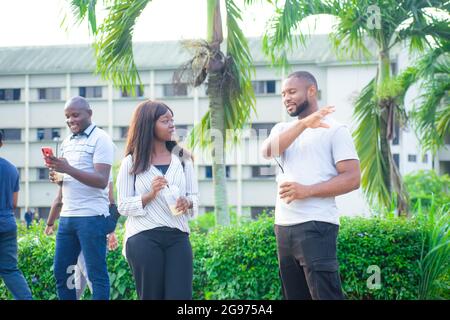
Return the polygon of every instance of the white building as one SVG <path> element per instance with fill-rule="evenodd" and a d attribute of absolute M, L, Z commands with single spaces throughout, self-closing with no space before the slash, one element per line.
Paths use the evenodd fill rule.
<path fill-rule="evenodd" d="M 117 147 L 116 162 L 119 163 L 124 154 L 125 138 L 132 112 L 138 103 L 148 98 L 163 100 L 174 110 L 177 129 L 189 129 L 199 121 L 208 108 L 208 101 L 204 87 L 194 89 L 187 87 L 175 90 L 172 81 L 173 71 L 190 58 L 177 42 L 137 43 L 134 48 L 135 58 L 144 88 L 138 97 L 131 97 L 94 74 L 95 64 L 93 51 L 89 45 L 0 48 L 0 128 L 4 129 L 6 138 L 4 147 L 0 149 L 0 156 L 12 162 L 19 168 L 21 176 L 21 188 L 17 213 L 22 216 L 26 208 L 36 208 L 43 218 L 47 215 L 56 192 L 56 186 L 48 182 L 48 172 L 44 165 L 40 148 L 44 146 L 56 147 L 55 136 L 65 137 L 69 132 L 65 125 L 63 107 L 66 100 L 73 96 L 82 95 L 89 100 L 93 108 L 93 121 L 111 135 Z M 260 39 L 250 39 L 250 46 L 256 68 L 255 86 L 257 101 L 257 114 L 252 114 L 252 127 L 258 132 L 244 138 L 240 146 L 227 152 L 228 199 L 230 206 L 235 206 L 239 214 L 256 216 L 263 208 L 274 208 L 276 187 L 273 176 L 276 166 L 274 162 L 265 160 L 259 155 L 260 144 L 267 135 L 273 125 L 288 118 L 280 99 L 281 72 L 270 67 L 262 53 Z M 313 36 L 306 50 L 299 50 L 289 57 L 293 70 L 307 70 L 316 76 L 319 87 L 319 105 L 336 105 L 335 118 L 353 128 L 352 116 L 353 112 L 352 99 L 376 74 L 376 61 L 366 61 L 338 60 L 332 52 L 327 36 Z M 429 154 L 426 159 L 421 159 L 414 132 L 401 131 L 392 148 L 402 174 L 419 169 L 432 169 L 432 160 Z M 198 152 L 194 155 L 200 190 L 200 211 L 211 210 L 213 206 L 213 193 L 210 162 L 207 152 Z M 337 198 L 341 215 L 357 215 L 368 213 L 361 189 Z M 440 153 L 435 162 L 443 173 L 450 171 L 450 153 L 448 149 Z M 402 54 L 392 57 L 394 66 L 402 67 Z"/>

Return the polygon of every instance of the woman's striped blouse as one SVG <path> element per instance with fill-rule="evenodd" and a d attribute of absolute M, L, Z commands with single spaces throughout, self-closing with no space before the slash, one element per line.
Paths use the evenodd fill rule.
<path fill-rule="evenodd" d="M 151 191 L 151 185 L 153 178 L 164 175 L 155 166 L 151 165 L 146 171 L 136 175 L 130 173 L 132 166 L 132 158 L 130 154 L 122 160 L 116 184 L 118 196 L 118 209 L 121 215 L 128 216 L 125 224 L 124 251 L 126 247 L 126 240 L 130 237 L 140 232 L 158 227 L 165 226 L 178 229 L 189 234 L 188 218 L 198 214 L 198 184 L 194 172 L 192 160 L 184 161 L 184 170 L 179 158 L 172 153 L 171 162 L 167 171 L 164 176 L 169 185 L 176 185 L 180 191 L 180 195 L 185 195 L 193 204 L 193 208 L 188 210 L 186 214 L 176 216 L 172 215 L 168 205 L 160 191 L 155 198 L 143 207 L 141 198 L 143 194 Z"/>

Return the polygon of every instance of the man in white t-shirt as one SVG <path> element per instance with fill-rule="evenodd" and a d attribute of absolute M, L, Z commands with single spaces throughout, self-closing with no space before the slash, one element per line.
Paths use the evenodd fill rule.
<path fill-rule="evenodd" d="M 282 99 L 289 116 L 297 118 L 293 121 L 277 124 L 262 145 L 262 154 L 267 159 L 274 158 L 279 164 L 280 170 L 277 176 L 278 190 L 275 213 L 275 231 L 281 280 L 285 299 L 344 299 L 339 275 L 336 251 L 336 245 L 339 226 L 339 218 L 335 201 L 335 196 L 344 194 L 359 188 L 360 182 L 359 160 L 349 130 L 328 115 L 334 111 L 334 107 L 326 107 L 319 110 L 317 100 L 317 82 L 313 75 L 303 70 L 289 75 L 282 85 Z"/>
<path fill-rule="evenodd" d="M 96 300 L 109 300 L 110 285 L 106 262 L 106 253 L 107 217 L 109 213 L 108 184 L 113 157 L 114 147 L 111 138 L 91 121 L 92 111 L 87 101 L 82 97 L 74 97 L 66 103 L 64 110 L 67 124 L 73 133 L 65 139 L 61 146 L 61 157 L 45 157 L 46 164 L 51 170 L 51 180 L 55 182 L 57 178 L 55 172 L 63 173 L 62 184 L 63 205 L 61 210 L 59 226 L 56 238 L 56 243 L 54 263 L 54 271 L 59 299 L 68 300 L 76 300 L 75 286 L 72 279 L 79 254 L 83 251 L 88 276 L 92 284 L 93 293 L 92 298 Z"/>

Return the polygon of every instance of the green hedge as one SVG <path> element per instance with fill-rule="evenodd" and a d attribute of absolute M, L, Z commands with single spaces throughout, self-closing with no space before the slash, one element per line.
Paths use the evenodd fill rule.
<path fill-rule="evenodd" d="M 348 299 L 416 299 L 419 279 L 418 268 L 422 242 L 420 225 L 414 220 L 394 219 L 386 219 L 342 218 L 338 242 L 338 256 L 343 287 Z M 276 253 L 276 244 L 273 229 L 273 217 L 263 217 L 256 221 L 236 225 L 226 228 L 217 228 L 207 234 L 194 232 L 190 235 L 194 254 L 194 299 L 281 299 L 281 294 Z M 19 245 L 19 266 L 31 287 L 35 299 L 56 299 L 56 292 L 52 267 L 54 248 L 54 237 L 43 236 L 43 224 L 28 230 L 21 227 Z M 111 299 L 136 299 L 133 280 L 127 263 L 121 254 L 121 246 L 116 251 L 108 253 L 108 267 L 111 279 Z M 381 271 L 381 289 L 368 289 L 367 279 L 372 275 L 366 272 L 371 265 L 377 265 Z M 2 281 L 0 281 L 0 299 L 11 299 Z M 121 242 L 123 230 L 119 229 L 117 233 Z"/>

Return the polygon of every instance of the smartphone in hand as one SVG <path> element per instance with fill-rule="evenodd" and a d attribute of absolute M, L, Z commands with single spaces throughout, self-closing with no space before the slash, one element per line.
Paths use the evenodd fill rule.
<path fill-rule="evenodd" d="M 54 157 L 53 151 L 51 147 L 43 147 L 41 148 L 43 156 L 46 157 Z"/>

